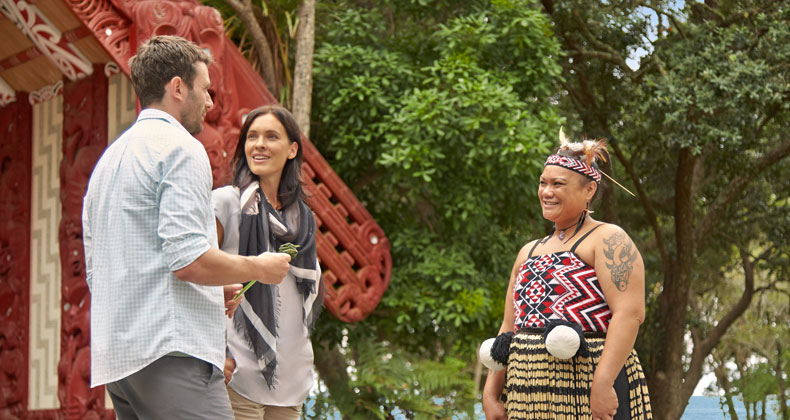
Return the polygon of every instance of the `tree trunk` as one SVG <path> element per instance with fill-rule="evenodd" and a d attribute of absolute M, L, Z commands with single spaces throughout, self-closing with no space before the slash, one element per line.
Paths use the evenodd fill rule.
<path fill-rule="evenodd" d="M 320 377 L 326 385 L 333 402 L 342 413 L 353 412 L 353 406 L 355 398 L 353 391 L 349 389 L 349 378 L 346 370 L 347 366 L 345 359 L 340 353 L 338 347 L 330 348 L 323 343 L 316 342 L 313 346 L 314 348 L 314 362 Z M 350 420 L 349 415 L 343 415 L 344 420 Z"/>
<path fill-rule="evenodd" d="M 767 409 L 766 411 L 767 401 L 768 403 L 767 397 L 768 396 L 764 395 L 761 404 L 761 419 L 764 420 L 766 419 Z"/>
<path fill-rule="evenodd" d="M 298 17 L 298 26 L 296 36 L 296 53 L 294 75 L 292 105 L 292 112 L 304 136 L 309 138 L 312 91 L 312 75 L 315 35 L 315 0 L 303 0 L 299 8 Z"/>
<path fill-rule="evenodd" d="M 602 221 L 619 225 L 618 206 L 615 197 L 615 190 L 620 188 L 615 185 L 615 184 L 608 180 L 606 181 L 609 187 L 604 189 L 600 194 L 602 195 L 601 205 L 603 216 Z M 600 164 L 602 170 L 609 174 L 617 179 L 613 173 L 611 160 L 609 160 Z"/>
<path fill-rule="evenodd" d="M 783 360 L 782 356 L 784 350 L 781 344 L 777 342 L 777 359 L 775 367 L 776 377 L 778 385 L 778 390 L 777 397 L 780 409 L 779 413 L 782 420 L 786 420 L 790 419 L 790 414 L 788 410 L 786 398 L 786 384 L 784 378 Z"/>
<path fill-rule="evenodd" d="M 695 252 L 694 227 L 694 198 L 692 194 L 693 188 L 690 182 L 697 158 L 687 147 L 680 151 L 675 182 L 675 207 L 676 255 L 672 273 L 665 278 L 664 290 L 659 299 L 659 318 L 663 321 L 659 330 L 660 340 L 665 345 L 658 352 L 656 359 L 658 368 L 653 381 L 654 385 L 651 389 L 651 398 L 654 417 L 658 420 L 679 420 L 687 403 L 682 397 L 684 370 L 682 359 L 684 353 L 684 338 L 692 270 Z"/>
<path fill-rule="evenodd" d="M 261 66 L 262 75 L 267 87 L 274 97 L 279 97 L 279 92 L 272 53 L 271 47 L 266 37 L 260 24 L 256 18 L 252 7 L 251 0 L 227 0 L 227 2 L 238 14 L 240 19 L 244 24 L 251 37 L 259 58 L 259 63 Z"/>
<path fill-rule="evenodd" d="M 714 371 L 716 377 L 719 383 L 720 388 L 724 391 L 724 396 L 728 411 L 731 420 L 738 420 L 737 412 L 734 406 L 732 391 L 728 373 L 724 365 L 726 361 L 722 360 L 716 360 Z"/>
<path fill-rule="evenodd" d="M 680 393 L 683 401 L 688 401 L 693 394 L 694 389 L 701 378 L 705 360 L 710 354 L 733 323 L 744 314 L 750 305 L 754 295 L 755 273 L 754 264 L 747 250 L 738 247 L 744 274 L 744 291 L 739 300 L 721 317 L 716 325 L 709 331 L 703 339 L 694 339 L 694 343 L 690 361 L 684 377 L 684 387 Z M 692 337 L 701 335 L 692 326 Z"/>

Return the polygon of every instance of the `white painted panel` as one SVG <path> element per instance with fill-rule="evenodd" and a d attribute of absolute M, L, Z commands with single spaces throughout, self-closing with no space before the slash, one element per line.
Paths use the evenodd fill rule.
<path fill-rule="evenodd" d="M 56 409 L 60 407 L 57 395 L 58 385 L 57 367 L 60 359 L 61 308 L 61 266 L 58 235 L 61 214 L 59 167 L 62 157 L 62 95 L 58 96 L 33 106 L 33 123 L 31 233 L 30 326 L 29 369 L 29 410 Z"/>

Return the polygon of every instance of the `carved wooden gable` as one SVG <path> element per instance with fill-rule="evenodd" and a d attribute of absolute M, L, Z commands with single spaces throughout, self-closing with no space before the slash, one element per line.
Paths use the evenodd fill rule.
<path fill-rule="evenodd" d="M 209 112 L 199 137 L 211 159 L 215 188 L 230 181 L 230 163 L 243 116 L 255 107 L 276 102 L 252 67 L 225 36 L 219 13 L 194 1 L 70 0 L 0 0 L 0 127 L 0 196 L 4 197 L 0 210 L 0 366 L 0 418 L 54 419 L 59 418 L 89 419 L 114 418 L 112 411 L 105 410 L 104 387 L 89 389 L 90 297 L 85 282 L 81 219 L 82 198 L 91 172 L 106 144 L 135 117 L 133 97 L 127 82 L 118 84 L 119 72 L 128 75 L 128 61 L 142 41 L 157 33 L 187 37 L 210 51 L 216 61 L 209 68 L 215 105 Z M 382 230 L 306 137 L 304 141 L 304 180 L 319 228 L 318 251 L 328 292 L 325 306 L 335 317 L 347 322 L 361 321 L 374 310 L 389 282 L 391 267 L 389 243 Z M 106 117 L 116 111 L 126 113 L 123 118 Z"/>

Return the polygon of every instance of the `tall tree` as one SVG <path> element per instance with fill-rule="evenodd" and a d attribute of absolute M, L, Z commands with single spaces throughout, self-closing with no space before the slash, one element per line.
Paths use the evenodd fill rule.
<path fill-rule="evenodd" d="M 344 325 L 324 316 L 316 334 L 316 361 L 327 393 L 319 395 L 315 417 L 337 405 L 347 418 L 388 418 L 398 409 L 409 418 L 439 416 L 469 410 L 474 400 L 469 382 L 476 343 L 492 334 L 500 320 L 508 270 L 519 245 L 546 231 L 536 212 L 534 181 L 562 123 L 568 133 L 608 138 L 614 159 L 610 172 L 638 194 L 633 200 L 611 189 L 604 191 L 603 217 L 624 227 L 638 243 L 647 267 L 649 313 L 638 342 L 658 419 L 678 419 L 702 374 L 704 361 L 765 287 L 764 266 L 786 261 L 790 231 L 788 170 L 790 105 L 790 13 L 787 2 L 771 0 L 685 2 L 603 2 L 594 7 L 582 0 L 498 0 L 493 2 L 449 0 L 340 0 L 318 4 L 313 135 L 322 151 L 388 233 L 393 245 L 393 279 L 379 309 L 363 323 Z M 714 300 L 716 294 L 738 287 L 738 294 L 729 300 Z M 776 273 L 776 284 L 787 284 L 787 274 Z"/>
<path fill-rule="evenodd" d="M 278 79 L 275 70 L 275 58 L 273 52 L 272 44 L 265 34 L 263 27 L 256 15 L 257 10 L 260 14 L 260 9 L 257 5 L 253 5 L 251 0 L 224 0 L 227 4 L 231 6 L 236 13 L 238 17 L 243 23 L 251 38 L 258 60 L 260 67 L 260 72 L 268 88 L 276 98 L 279 96 L 280 88 L 282 84 Z"/>
<path fill-rule="evenodd" d="M 294 74 L 292 104 L 292 111 L 303 134 L 308 138 L 310 133 L 310 117 L 312 101 L 312 78 L 315 32 L 315 0 L 302 0 L 299 7 L 296 35 L 296 56 L 294 62 Z"/>
<path fill-rule="evenodd" d="M 361 323 L 344 326 L 325 316 L 316 329 L 315 342 L 317 367 L 331 397 L 347 418 L 389 418 L 396 412 L 410 418 L 448 418 L 466 412 L 470 418 L 478 398 L 472 382 L 476 348 L 483 339 L 496 333 L 501 320 L 510 267 L 519 248 L 530 238 L 544 233 L 545 226 L 538 216 L 537 175 L 562 123 L 551 100 L 560 70 L 556 61 L 559 51 L 545 16 L 529 1 L 395 0 L 376 2 L 350 0 L 318 4 L 313 136 L 323 153 L 388 234 L 392 245 L 393 268 L 391 284 L 377 310 Z"/>
<path fill-rule="evenodd" d="M 614 173 L 631 184 L 638 194 L 639 207 L 619 198 L 617 210 L 604 212 L 607 220 L 618 221 L 638 239 L 647 263 L 651 303 L 640 341 L 656 419 L 679 419 L 702 373 L 704 361 L 731 325 L 749 306 L 754 292 L 753 267 L 755 260 L 748 250 L 778 247 L 777 237 L 758 233 L 772 230 L 775 223 L 786 227 L 786 217 L 771 221 L 762 218 L 760 204 L 780 202 L 789 195 L 786 182 L 775 183 L 777 174 L 787 170 L 790 141 L 786 129 L 789 119 L 790 78 L 790 10 L 787 3 L 767 0 L 746 2 L 714 1 L 686 3 L 680 7 L 674 2 L 608 2 L 592 8 L 585 2 L 542 0 L 543 10 L 551 17 L 566 55 L 563 65 L 565 77 L 563 103 L 576 116 L 571 127 L 592 136 L 609 138 L 616 159 Z M 702 320 L 691 308 L 694 294 L 709 287 L 700 280 L 734 260 L 742 262 L 741 296 L 716 319 Z M 691 352 L 685 339 L 691 337 Z M 633 51 L 643 52 L 640 60 Z"/>
<path fill-rule="evenodd" d="M 786 276 L 790 255 L 777 253 L 773 250 L 766 250 L 758 259 L 756 272 L 760 284 L 756 289 L 755 302 L 727 333 L 714 353 L 717 379 L 720 387 L 724 391 L 727 401 L 732 400 L 737 396 L 753 413 L 757 404 L 769 399 L 776 402 L 775 406 L 779 419 L 790 419 L 787 404 L 788 372 L 790 372 L 790 327 L 790 285 L 785 281 L 781 281 L 782 276 Z M 703 311 L 714 312 L 721 306 L 718 301 L 726 301 L 739 298 L 734 288 L 729 291 L 723 290 L 715 297 L 709 296 L 705 297 Z M 732 419 L 737 419 L 737 415 L 731 415 Z M 775 254 L 773 258 L 769 257 L 771 253 Z"/>
<path fill-rule="evenodd" d="M 204 4 L 216 7 L 225 20 L 226 34 L 231 38 L 261 76 L 268 89 L 282 104 L 293 112 L 305 134 L 309 136 L 309 118 L 312 87 L 312 67 L 314 47 L 315 12 L 315 0 L 272 0 L 256 2 L 249 0 L 201 0 Z M 298 97 L 294 103 L 294 96 Z"/>

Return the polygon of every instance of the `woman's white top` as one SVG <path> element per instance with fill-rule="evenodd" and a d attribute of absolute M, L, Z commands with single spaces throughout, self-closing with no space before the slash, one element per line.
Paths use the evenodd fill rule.
<path fill-rule="evenodd" d="M 245 338 L 235 329 L 233 319 L 227 319 L 227 343 L 230 355 L 236 362 L 236 368 L 228 385 L 239 394 L 256 403 L 273 406 L 301 406 L 313 385 L 314 381 L 312 345 L 302 318 L 302 295 L 297 289 L 294 276 L 289 271 L 281 283 L 275 287 L 279 306 L 276 353 L 275 386 L 270 390 L 261 372 L 254 353 Z M 241 214 L 239 189 L 232 186 L 227 186 L 212 191 L 212 199 L 216 217 L 224 230 L 224 239 L 219 249 L 232 254 L 239 254 L 239 230 Z M 317 269 L 320 277 L 320 266 L 316 264 Z"/>

